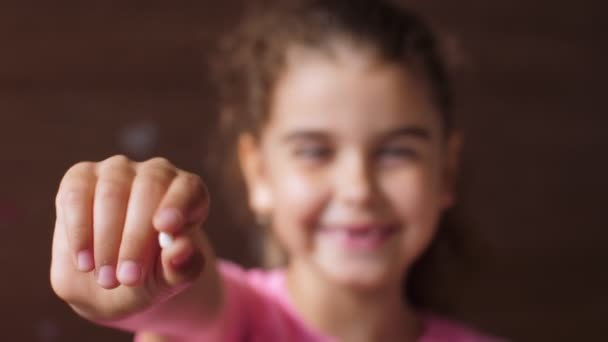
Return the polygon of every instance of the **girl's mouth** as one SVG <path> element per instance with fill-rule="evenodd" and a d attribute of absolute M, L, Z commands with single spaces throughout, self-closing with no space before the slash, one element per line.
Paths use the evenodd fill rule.
<path fill-rule="evenodd" d="M 392 224 L 366 224 L 362 225 L 349 225 L 325 227 L 321 229 L 321 233 L 336 240 L 338 244 L 348 251 L 373 251 L 379 249 L 386 241 L 397 233 L 399 229 L 398 225 Z"/>

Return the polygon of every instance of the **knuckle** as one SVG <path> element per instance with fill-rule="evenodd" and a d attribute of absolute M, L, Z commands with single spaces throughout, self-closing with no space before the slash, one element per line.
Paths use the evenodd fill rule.
<path fill-rule="evenodd" d="M 66 176 L 70 176 L 76 174 L 80 174 L 88 172 L 92 172 L 95 164 L 93 162 L 83 161 L 77 163 L 70 167 L 66 173 Z"/>
<path fill-rule="evenodd" d="M 196 208 L 196 217 L 206 217 L 210 204 L 208 191 L 206 186 L 204 182 L 201 177 L 195 174 L 191 173 L 184 173 L 182 177 L 182 181 L 181 186 L 185 187 L 185 193 L 189 195 L 184 201 L 188 202 L 192 209 Z"/>
<path fill-rule="evenodd" d="M 104 178 L 99 180 L 96 191 L 96 197 L 101 200 L 112 200 L 123 199 L 128 196 L 130 187 L 128 183 L 118 180 L 114 178 Z"/>
<path fill-rule="evenodd" d="M 80 186 L 72 186 L 65 191 L 59 198 L 60 205 L 67 207 L 73 207 L 78 205 L 86 200 L 85 190 Z"/>
<path fill-rule="evenodd" d="M 84 194 L 79 195 L 78 193 L 83 193 L 87 190 L 87 185 L 94 176 L 95 163 L 89 162 L 79 162 L 68 169 L 63 178 L 59 187 L 59 189 L 55 198 L 55 205 L 58 207 L 67 203 L 73 198 L 75 197 L 82 196 L 79 198 L 84 198 Z"/>
<path fill-rule="evenodd" d="M 196 194 L 200 194 L 201 195 L 206 196 L 206 191 L 207 193 L 206 186 L 201 177 L 195 174 L 191 173 L 186 173 L 182 175 L 183 182 L 186 187 L 190 189 L 193 189 Z"/>
<path fill-rule="evenodd" d="M 175 166 L 167 159 L 163 157 L 154 157 L 142 163 L 143 165 L 153 167 L 157 167 L 171 169 L 175 169 Z"/>
<path fill-rule="evenodd" d="M 94 175 L 95 164 L 91 162 L 78 162 L 69 168 L 66 172 L 61 182 L 63 184 L 68 183 L 74 180 L 74 179 L 78 179 L 90 175 Z"/>
<path fill-rule="evenodd" d="M 67 208 L 72 207 L 80 202 L 85 200 L 85 196 L 83 191 L 74 186 L 70 186 L 69 188 L 61 190 L 57 194 L 55 198 L 55 204 L 56 208 Z"/>
<path fill-rule="evenodd" d="M 122 154 L 118 154 L 110 157 L 101 162 L 104 163 L 124 165 L 128 165 L 131 162 L 129 158 Z"/>
<path fill-rule="evenodd" d="M 92 231 L 91 227 L 84 225 L 79 225 L 68 231 L 69 237 L 69 245 L 74 251 L 78 251 L 86 247 L 89 247 L 92 242 Z"/>
<path fill-rule="evenodd" d="M 123 178 L 127 177 L 132 176 L 134 172 L 131 166 L 130 160 L 126 157 L 122 155 L 118 155 L 109 158 L 99 163 L 98 168 L 98 172 L 100 177 L 119 177 Z"/>
<path fill-rule="evenodd" d="M 170 164 L 160 161 L 153 162 L 151 161 L 147 161 L 142 164 L 140 170 L 138 170 L 138 175 L 152 182 L 167 184 L 175 178 L 177 172 L 175 168 Z"/>
<path fill-rule="evenodd" d="M 167 170 L 155 169 L 153 170 L 149 170 L 139 176 L 143 182 L 150 184 L 157 184 L 161 185 L 166 186 L 170 183 L 174 176 L 172 173 Z"/>
<path fill-rule="evenodd" d="M 149 236 L 148 231 L 137 231 L 137 232 L 126 234 L 122 237 L 120 248 L 117 257 L 118 260 L 122 260 L 145 261 L 148 252 L 147 248 L 147 240 L 143 239 Z"/>

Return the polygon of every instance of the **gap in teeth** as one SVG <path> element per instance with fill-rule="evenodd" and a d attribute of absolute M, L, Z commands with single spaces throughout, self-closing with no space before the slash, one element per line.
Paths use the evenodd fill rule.
<path fill-rule="evenodd" d="M 378 230 L 363 230 L 361 231 L 351 231 L 350 230 L 349 235 L 360 237 L 366 236 L 375 235 L 379 234 Z"/>

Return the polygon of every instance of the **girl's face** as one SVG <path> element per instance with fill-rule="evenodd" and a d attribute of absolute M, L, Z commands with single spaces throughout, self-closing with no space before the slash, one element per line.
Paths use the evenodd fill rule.
<path fill-rule="evenodd" d="M 424 80 L 401 65 L 380 63 L 370 55 L 346 47 L 328 55 L 303 49 L 291 51 L 286 70 L 278 82 L 271 105 L 270 118 L 258 141 L 244 135 L 240 142 L 240 157 L 250 193 L 250 204 L 257 213 L 271 215 L 273 232 L 288 253 L 291 264 L 305 265 L 319 274 L 341 284 L 361 288 L 376 288 L 400 283 L 407 269 L 429 244 L 435 233 L 441 211 L 451 204 L 451 182 L 457 151 L 457 138 L 443 138 L 440 116 Z"/>

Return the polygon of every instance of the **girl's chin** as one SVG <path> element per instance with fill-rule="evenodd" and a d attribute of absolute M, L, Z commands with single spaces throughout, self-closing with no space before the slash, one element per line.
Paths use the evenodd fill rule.
<path fill-rule="evenodd" d="M 332 281 L 341 286 L 358 290 L 376 290 L 394 286 L 394 282 L 401 282 L 401 277 L 396 277 L 400 272 L 385 265 L 379 265 L 371 263 L 337 263 L 333 264 L 323 263 L 318 265 L 323 273 Z"/>

